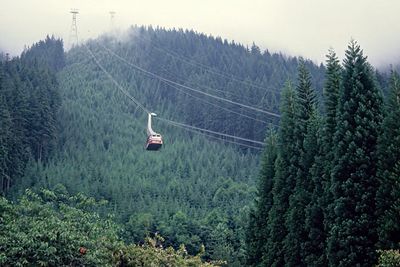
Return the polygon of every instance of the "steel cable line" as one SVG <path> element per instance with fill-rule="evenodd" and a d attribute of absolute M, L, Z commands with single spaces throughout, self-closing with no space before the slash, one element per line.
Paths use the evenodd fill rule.
<path fill-rule="evenodd" d="M 230 137 L 230 138 L 244 141 L 256 144 L 264 145 L 264 143 L 259 141 L 254 140 L 236 136 L 228 134 L 226 134 L 210 130 L 201 128 L 186 124 L 173 121 L 159 117 L 154 117 L 157 118 L 159 120 L 164 121 L 170 124 L 176 125 L 177 126 L 186 127 L 194 130 L 201 131 L 209 133 L 215 134 L 226 137 Z"/>
<path fill-rule="evenodd" d="M 269 92 L 271 92 L 276 95 L 280 95 L 282 93 L 281 92 L 268 88 L 255 84 L 252 82 L 245 81 L 234 78 L 233 75 L 227 75 L 216 71 L 211 67 L 198 62 L 181 55 L 177 54 L 174 52 L 157 46 L 151 43 L 151 41 L 147 41 L 143 38 L 139 36 L 135 36 L 140 39 L 142 39 L 141 40 L 149 43 L 149 45 L 158 50 L 161 51 L 174 58 L 182 61 L 199 68 L 206 68 L 206 71 L 210 72 L 237 82 L 257 88 L 265 90 L 265 92 L 258 105 L 259 106 L 261 105 L 265 97 L 268 93 Z M 221 90 L 215 89 L 208 87 L 206 87 L 206 88 L 217 91 L 223 91 Z M 231 93 L 231 95 L 235 95 Z"/>
<path fill-rule="evenodd" d="M 174 86 L 168 83 L 167 84 L 172 87 L 173 87 L 183 93 L 193 98 L 210 105 L 215 107 L 219 108 L 228 112 L 230 112 L 239 116 L 245 117 L 252 120 L 265 124 L 268 124 L 273 122 L 269 122 L 265 121 L 249 116 L 245 114 L 240 113 L 236 111 L 223 107 L 208 101 L 204 99 L 191 94 L 182 90 L 181 88 L 177 87 Z"/>
<path fill-rule="evenodd" d="M 228 108 L 223 107 L 208 101 L 202 98 L 196 96 L 184 91 L 180 88 L 171 84 L 167 83 L 170 86 L 189 96 L 198 100 L 205 103 L 229 112 L 233 113 L 239 116 L 245 117 L 252 120 L 266 124 L 271 123 L 272 123 L 271 121 L 269 122 L 255 118 L 245 114 L 240 113 L 236 111 L 232 110 Z M 223 90 L 219 90 L 217 91 L 221 91 Z"/>
<path fill-rule="evenodd" d="M 205 132 L 210 133 L 221 136 L 244 141 L 256 144 L 264 145 L 264 143 L 259 141 L 249 139 L 232 135 L 222 133 L 193 126 L 182 123 L 177 122 L 159 117 L 154 117 L 159 120 L 163 121 L 171 125 L 189 130 L 196 131 L 196 132 L 204 135 Z M 146 113 L 148 114 L 151 112 L 147 108 L 142 105 L 139 101 L 132 96 L 121 86 L 119 84 L 108 72 L 100 63 L 96 57 L 88 47 L 84 45 L 87 50 L 94 60 L 97 65 L 106 74 L 109 79 L 113 81 L 113 82 L 120 91 L 139 107 Z M 249 145 L 231 141 L 239 145 L 249 146 Z M 220 139 L 224 141 L 226 140 Z"/>
<path fill-rule="evenodd" d="M 85 47 L 91 55 L 94 60 L 98 66 L 108 77 L 116 86 L 120 91 L 132 101 L 139 107 L 148 114 L 150 114 L 150 111 L 145 107 L 137 100 L 133 97 L 116 81 L 107 70 L 103 67 L 95 56 L 89 48 L 85 45 L 84 45 Z"/>
<path fill-rule="evenodd" d="M 200 85 L 196 83 L 193 84 L 199 86 L 197 87 L 201 87 L 204 89 L 208 89 L 217 92 L 240 98 L 245 98 L 249 101 L 249 97 L 245 96 L 239 96 L 231 92 L 213 88 L 204 85 Z M 177 80 L 181 83 L 183 83 L 188 82 L 182 78 L 180 78 L 168 70 L 164 67 L 160 66 L 164 72 L 168 75 L 172 75 L 175 76 L 175 80 Z M 223 109 L 227 111 L 232 112 L 236 114 L 240 115 L 242 114 L 232 111 L 228 110 L 230 109 L 220 107 Z M 215 104 L 211 104 L 211 103 L 204 100 L 203 101 L 203 102 L 208 103 L 211 105 L 217 106 Z M 197 98 L 196 97 L 188 93 L 186 93 L 186 94 L 195 98 Z M 252 119 L 254 119 L 252 117 L 244 115 L 244 117 L 246 117 Z M 178 89 L 177 87 L 170 85 L 172 87 L 176 89 Z M 258 121 L 263 122 L 265 122 L 257 119 L 255 119 L 255 120 Z M 264 94 L 263 99 L 265 96 Z"/>
<path fill-rule="evenodd" d="M 218 100 L 223 101 L 240 106 L 246 108 L 259 112 L 273 116 L 280 119 L 280 115 L 276 113 L 271 112 L 244 104 L 240 103 L 221 97 L 210 94 L 179 83 L 173 81 L 165 78 L 154 73 L 144 69 L 139 66 L 128 61 L 117 54 L 106 47 L 100 44 L 100 46 L 101 46 L 111 54 L 135 69 L 140 71 L 146 74 L 163 82 L 171 84 L 202 94 Z"/>
<path fill-rule="evenodd" d="M 181 90 L 177 88 L 179 90 L 183 93 L 192 97 L 200 101 L 213 106 L 219 108 L 228 112 L 230 112 L 239 116 L 245 117 L 252 120 L 265 124 L 271 123 L 272 122 L 268 122 L 254 118 L 245 114 L 240 113 L 233 110 L 228 109 L 213 103 L 207 101 L 199 97 L 197 97 Z"/>
<path fill-rule="evenodd" d="M 260 89 L 266 90 L 276 94 L 280 94 L 280 92 L 278 91 L 272 90 L 256 84 L 252 82 L 240 80 L 233 76 L 233 75 L 214 70 L 212 67 L 206 65 L 193 60 L 169 50 L 162 48 L 159 47 L 147 41 L 152 47 L 160 51 L 162 51 L 170 56 L 178 59 L 191 65 L 196 67 L 205 69 L 208 72 L 213 73 L 220 76 L 243 84 L 246 85 Z M 138 38 L 146 42 L 146 40 L 140 36 L 136 36 L 136 38 Z"/>
<path fill-rule="evenodd" d="M 175 80 L 180 82 L 181 83 L 188 83 L 188 82 L 194 85 L 198 85 L 196 86 L 200 88 L 206 89 L 224 94 L 243 99 L 243 98 L 249 101 L 250 101 L 250 98 L 248 96 L 242 95 L 244 96 L 239 96 L 234 93 L 227 91 L 219 89 L 212 88 L 208 86 L 204 85 L 201 85 L 192 81 L 184 80 L 186 79 L 181 78 L 175 74 L 174 74 L 166 69 L 166 68 L 161 66 L 161 67 L 163 71 L 166 75 L 171 75 L 175 76 Z"/>
<path fill-rule="evenodd" d="M 167 84 L 175 88 L 183 93 L 188 95 L 194 98 L 211 105 L 222 109 L 227 111 L 253 120 L 256 121 L 266 124 L 270 123 L 265 121 L 254 118 L 249 116 L 245 114 L 242 114 L 238 112 L 222 107 L 215 104 L 207 101 L 203 99 L 192 95 L 188 93 L 183 91 L 179 88 L 169 84 Z M 131 98 L 131 96 L 126 94 L 127 92 L 123 89 L 122 88 L 123 93 L 127 95 L 127 96 Z M 117 84 L 115 80 L 113 79 L 114 84 Z M 144 107 L 141 106 L 141 105 L 137 105 L 143 109 Z M 106 74 L 110 77 L 111 75 L 108 73 Z M 89 50 L 92 55 L 94 54 Z M 150 113 L 148 112 L 150 111 L 146 110 L 147 113 Z M 135 101 L 133 102 L 137 103 L 139 102 Z M 103 71 L 103 67 L 101 67 L 102 69 Z M 95 60 L 97 61 L 97 58 Z M 119 84 L 118 85 L 119 87 Z"/>
<path fill-rule="evenodd" d="M 219 140 L 223 142 L 226 142 L 239 145 L 242 146 L 254 149 L 260 150 L 263 148 L 261 147 L 253 146 L 246 144 L 225 139 L 218 137 L 214 135 L 207 134 L 207 133 L 191 129 L 184 126 L 178 125 L 171 125 L 177 127 L 182 128 L 185 130 L 196 133 L 197 134 L 212 138 Z M 163 121 L 166 123 L 169 123 L 167 122 Z"/>
<path fill-rule="evenodd" d="M 245 99 L 250 102 L 251 101 L 249 97 L 245 96 L 239 96 L 234 93 L 227 91 L 219 89 L 216 89 L 205 85 L 201 85 L 197 83 L 192 83 L 194 82 L 190 81 L 189 82 L 194 85 L 196 85 L 201 88 L 206 89 L 224 94 L 225 94 L 235 97 Z M 175 74 L 174 74 L 166 68 L 162 66 L 160 66 L 163 72 L 167 75 L 171 75 L 175 76 L 175 80 L 180 82 L 181 83 L 186 83 L 189 81 L 181 78 Z M 261 106 L 262 103 L 267 95 L 269 91 L 266 91 L 259 102 L 258 107 Z M 240 113 L 235 112 L 231 111 L 234 113 L 241 115 Z M 253 118 L 249 116 L 244 116 L 247 117 L 251 119 Z M 189 95 L 193 97 L 195 96 L 188 94 Z M 226 109 L 224 109 L 228 111 L 230 110 Z M 254 119 L 258 121 L 260 120 L 256 119 Z M 177 90 L 177 87 L 173 87 L 176 88 Z"/>

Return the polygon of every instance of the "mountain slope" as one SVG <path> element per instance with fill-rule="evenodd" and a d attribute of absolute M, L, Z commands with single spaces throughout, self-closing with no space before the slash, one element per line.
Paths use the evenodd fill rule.
<path fill-rule="evenodd" d="M 155 121 L 154 129 L 164 135 L 165 147 L 158 153 L 144 151 L 146 115 L 117 90 L 115 86 L 95 63 L 84 46 L 73 48 L 67 55 L 67 65 L 58 75 L 63 103 L 59 114 L 60 130 L 58 141 L 58 151 L 45 165 L 31 162 L 20 190 L 29 186 L 42 187 L 53 187 L 61 182 L 72 193 L 81 192 L 97 198 L 105 198 L 110 204 L 99 211 L 103 213 L 114 212 L 119 221 L 125 224 L 125 238 L 132 241 L 142 241 L 145 235 L 157 231 L 166 238 L 166 244 L 176 246 L 185 242 L 190 253 L 195 253 L 202 243 L 206 245 L 207 258 L 228 260 L 232 264 L 240 265 L 244 256 L 241 247 L 244 241 L 243 232 L 248 206 L 254 196 L 254 186 L 258 170 L 259 152 L 198 135 Z M 127 40 L 119 41 L 110 37 L 105 37 L 89 42 L 88 47 L 117 82 L 149 109 L 166 118 L 204 128 L 260 141 L 264 139 L 267 124 L 236 115 L 243 114 L 264 121 L 272 121 L 264 114 L 257 114 L 242 107 L 184 91 L 176 90 L 169 85 L 147 77 L 112 56 L 103 46 L 107 47 L 125 59 L 147 70 L 172 80 L 217 96 L 266 110 L 277 112 L 268 93 L 265 98 L 265 87 L 278 92 L 286 79 L 295 77 L 298 60 L 277 54 L 261 53 L 255 45 L 249 50 L 243 46 L 192 32 L 156 30 L 149 28 L 134 29 L 129 32 Z M 307 62 L 319 89 L 324 69 Z M 228 113 L 226 109 L 236 111 Z"/>

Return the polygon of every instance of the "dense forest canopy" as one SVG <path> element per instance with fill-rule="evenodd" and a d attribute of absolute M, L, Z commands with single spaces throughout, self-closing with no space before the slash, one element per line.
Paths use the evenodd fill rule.
<path fill-rule="evenodd" d="M 386 103 L 383 100 L 383 94 L 378 85 L 376 74 L 357 42 L 351 41 L 346 51 L 345 59 L 341 65 L 334 51 L 330 50 L 327 57 L 327 67 L 324 89 L 324 113 L 319 112 L 315 93 L 310 82 L 310 74 L 301 64 L 299 68 L 296 88 L 288 84 L 282 99 L 281 112 L 281 122 L 278 132 L 270 134 L 264 154 L 255 204 L 251 210 L 246 234 L 247 264 L 251 266 L 376 266 L 399 266 L 398 218 L 399 214 L 398 197 L 400 191 L 398 187 L 399 171 L 397 167 L 400 156 L 400 152 L 397 148 L 400 135 L 395 121 L 399 122 L 399 76 L 396 71 L 391 71 Z"/>
<path fill-rule="evenodd" d="M 83 265 L 138 264 L 149 254 L 155 264 L 202 265 L 201 259 L 231 266 L 256 265 L 336 265 L 361 262 L 360 258 L 345 249 L 369 244 L 364 264 L 375 262 L 377 256 L 372 247 L 377 243 L 381 249 L 398 249 L 398 240 L 389 236 L 399 230 L 393 216 L 398 210 L 386 196 L 398 194 L 397 187 L 382 186 L 387 176 L 395 183 L 398 167 L 388 168 L 399 159 L 389 140 L 396 140 L 397 134 L 383 129 L 391 129 L 398 115 L 388 108 L 380 132 L 382 103 L 379 86 L 392 99 L 388 102 L 394 108 L 399 76 L 375 71 L 365 60 L 357 44 L 353 43 L 343 68 L 332 50 L 325 68 L 305 59 L 260 50 L 254 43 L 251 47 L 191 31 L 144 27 L 133 27 L 121 36 L 105 35 L 64 52 L 62 40 L 50 37 L 33 45 L 16 58 L 2 57 L 0 64 L 0 165 L 1 193 L 11 200 L 1 199 L 3 244 L 0 248 L 0 263 L 10 266 L 18 257 L 25 264 L 55 260 Z M 143 110 L 157 113 L 163 120 L 155 120 L 152 127 L 164 137 L 164 146 L 160 152 L 147 152 L 144 148 L 147 115 Z M 349 219 L 357 221 L 357 216 L 368 217 L 363 227 L 372 231 L 363 237 L 353 236 L 354 240 L 369 240 L 362 245 L 357 242 L 343 245 L 346 230 L 340 231 Z M 370 202 L 363 202 L 361 207 L 375 205 L 375 194 L 377 207 L 383 207 L 380 214 L 359 213 L 358 201 L 368 198 Z M 102 233 L 95 231 L 81 240 L 82 231 L 77 224 L 88 229 L 101 227 L 107 230 Z M 349 156 L 342 152 L 360 141 L 364 146 Z M 194 127 L 191 132 L 167 123 L 165 119 Z M 35 241 L 40 253 L 31 253 L 30 238 L 42 236 Z M 367 187 L 371 195 L 353 194 L 360 185 Z M 356 211 L 337 215 L 337 209 L 343 205 Z M 26 233 L 16 246 L 11 240 L 20 232 Z M 350 172 L 358 185 L 343 183 Z M 372 163 L 366 166 L 361 151 L 369 155 Z M 359 91 L 352 91 L 355 78 L 360 78 Z M 89 251 L 87 255 L 80 254 L 76 249 L 83 246 Z M 349 254 L 348 261 L 342 261 L 336 254 Z M 354 130 L 355 142 L 345 136 Z M 372 102 L 377 112 L 366 112 Z M 389 147 L 393 157 L 382 157 Z M 369 138 L 366 146 L 362 138 L 368 131 Z M 357 114 L 356 119 L 349 124 L 349 116 Z M 160 239 L 164 247 L 172 246 L 170 250 L 161 250 Z M 342 164 L 358 158 L 349 167 Z M 13 254 L 23 247 L 24 255 Z M 57 232 L 57 227 L 66 227 L 65 232 Z M 94 199 L 103 200 L 99 206 Z M 105 242 L 96 248 L 97 241 Z M 36 221 L 46 221 L 38 226 Z"/>
<path fill-rule="evenodd" d="M 11 185 L 23 176 L 27 162 L 31 157 L 35 162 L 47 161 L 56 145 L 55 140 L 57 133 L 57 113 L 62 101 L 60 97 L 56 75 L 53 69 L 55 64 L 61 69 L 65 60 L 62 41 L 48 36 L 46 40 L 34 45 L 32 49 L 24 52 L 21 57 L 12 59 L 6 58 L 0 64 L 0 81 L 1 143 L 0 169 L 1 177 L 1 193 L 9 190 Z M 44 57 L 44 53 L 49 54 Z"/>

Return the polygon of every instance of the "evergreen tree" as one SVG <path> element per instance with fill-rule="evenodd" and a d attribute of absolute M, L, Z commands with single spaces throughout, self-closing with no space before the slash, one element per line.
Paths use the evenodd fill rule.
<path fill-rule="evenodd" d="M 326 159 L 327 163 L 331 162 L 333 160 L 334 154 L 332 149 L 333 145 L 333 140 L 336 129 L 336 118 L 338 102 L 339 92 L 341 80 L 342 69 L 340 65 L 336 54 L 333 50 L 329 50 L 327 57 L 326 74 L 324 89 L 325 109 L 326 118 L 325 119 L 324 141 L 325 153 L 327 153 Z"/>
<path fill-rule="evenodd" d="M 305 256 L 305 260 L 308 266 L 327 266 L 325 249 L 326 247 L 326 234 L 329 229 L 328 211 L 327 206 L 332 200 L 332 196 L 330 192 L 330 177 L 331 167 L 334 155 L 332 147 L 334 147 L 333 138 L 336 126 L 336 116 L 339 90 L 342 70 L 335 52 L 331 49 L 327 56 L 326 74 L 324 90 L 325 108 L 325 115 L 323 123 L 319 128 L 315 138 L 318 147 L 316 152 L 314 165 L 310 170 L 314 186 L 310 204 L 307 209 L 306 220 L 306 227 L 308 234 L 308 241 L 305 246 L 307 251 L 307 256 Z"/>
<path fill-rule="evenodd" d="M 400 134 L 400 78 L 397 72 L 392 71 L 389 85 L 390 93 L 386 106 L 386 116 L 383 122 L 382 133 L 378 141 L 378 147 L 379 163 L 378 170 L 379 188 L 377 194 L 377 204 L 378 226 L 379 244 L 382 249 L 400 249 L 400 227 L 399 223 L 400 219 Z"/>
<path fill-rule="evenodd" d="M 322 118 L 316 114 L 312 114 L 305 139 L 305 150 L 310 152 L 307 154 L 315 156 L 313 157 L 314 162 L 309 172 L 310 179 L 312 180 L 312 187 L 310 193 L 310 201 L 305 211 L 305 229 L 307 236 L 302 245 L 302 258 L 307 266 L 326 266 L 325 247 L 324 216 L 323 210 L 324 205 L 322 192 L 323 192 L 324 183 L 322 174 L 324 165 L 323 156 L 323 146 L 322 142 L 323 138 L 323 126 Z"/>
<path fill-rule="evenodd" d="M 9 169 L 11 166 L 9 159 L 10 145 L 10 141 L 12 137 L 11 134 L 11 130 L 12 123 L 10 114 L 6 104 L 3 97 L 0 94 L 0 192 L 7 191 L 10 186 L 11 182 L 11 178 L 9 174 Z"/>
<path fill-rule="evenodd" d="M 253 151 L 239 150 L 235 146 L 210 140 L 169 126 L 155 123 L 155 127 L 165 136 L 165 149 L 158 154 L 142 153 L 145 119 L 134 105 L 116 90 L 114 86 L 87 56 L 84 47 L 77 47 L 67 53 L 67 65 L 62 69 L 62 61 L 40 59 L 56 54 L 62 59 L 62 48 L 51 48 L 52 38 L 47 38 L 23 53 L 19 65 L 24 66 L 14 72 L 21 74 L 20 70 L 24 68 L 24 74 L 14 80 L 6 97 L 6 104 L 25 96 L 21 104 L 24 116 L 14 113 L 14 103 L 8 107 L 13 123 L 19 121 L 14 118 L 26 118 L 23 139 L 23 150 L 11 149 L 15 155 L 21 155 L 23 151 L 28 152 L 29 157 L 12 159 L 13 165 L 24 167 L 28 160 L 27 168 L 14 168 L 24 174 L 24 179 L 15 179 L 15 191 L 21 191 L 27 187 L 51 186 L 61 182 L 73 193 L 82 191 L 95 197 L 108 199 L 110 204 L 100 210 L 102 214 L 113 210 L 120 222 L 127 223 L 132 216 L 145 213 L 152 216 L 150 228 L 142 226 L 134 231 L 137 242 L 148 233 L 157 231 L 166 238 L 166 244 L 178 248 L 180 242 L 185 242 L 189 253 L 195 253 L 202 242 L 206 246 L 210 258 L 227 255 L 229 265 L 243 265 L 244 228 L 237 218 L 243 208 L 248 206 L 255 194 L 255 184 L 259 154 Z M 163 117 L 212 130 L 258 140 L 265 135 L 266 122 L 277 123 L 278 119 L 267 116 L 261 112 L 257 115 L 245 108 L 210 98 L 154 80 L 136 71 L 104 51 L 99 44 L 102 43 L 124 58 L 159 75 L 205 92 L 266 110 L 277 112 L 283 81 L 296 76 L 298 59 L 261 51 L 255 45 L 251 51 L 244 46 L 190 31 L 174 30 L 168 31 L 157 28 L 135 32 L 133 39 L 122 43 L 107 37 L 92 41 L 90 45 L 104 66 L 123 87 L 143 104 Z M 58 149 L 51 153 L 51 142 L 55 132 L 53 112 L 57 85 L 53 83 L 54 75 L 46 75 L 46 66 L 60 71 L 57 76 L 60 82 L 63 104 L 59 113 L 60 132 L 57 137 Z M 222 234 L 215 230 L 218 224 L 210 226 L 204 219 L 215 210 L 224 220 L 219 229 L 223 229 Z M 310 63 L 308 67 L 312 74 L 314 84 L 323 73 L 322 69 Z M 187 215 L 183 224 L 176 224 L 180 216 L 170 219 L 180 211 Z M 276 215 L 283 216 L 287 208 Z M 14 89 L 19 88 L 24 95 Z"/>
<path fill-rule="evenodd" d="M 277 155 L 277 135 L 271 130 L 267 139 L 261 165 L 261 171 L 260 171 L 257 197 L 255 203 L 255 209 L 251 211 L 249 221 L 246 238 L 247 252 L 247 264 L 249 265 L 256 266 L 262 262 L 262 258 L 265 252 L 264 250 L 269 236 L 267 225 L 268 217 L 269 212 L 272 206 L 272 186 L 275 174 L 275 163 Z"/>
<path fill-rule="evenodd" d="M 297 103 L 297 96 L 290 82 L 287 82 L 282 93 L 281 120 L 278 137 L 278 147 L 280 147 L 276 162 L 276 173 L 273 182 L 272 192 L 273 200 L 273 204 L 269 212 L 267 224 L 267 230 L 269 237 L 265 246 L 266 252 L 264 258 L 264 265 L 269 266 L 283 266 L 285 261 L 283 248 L 284 244 L 284 240 L 287 234 L 287 229 L 285 225 L 285 218 L 284 214 L 287 212 L 289 205 L 289 198 L 295 185 L 296 179 L 296 167 L 292 164 L 297 163 L 292 161 L 298 157 L 296 131 L 295 129 L 296 125 L 298 108 Z"/>
<path fill-rule="evenodd" d="M 377 158 L 377 140 L 382 116 L 381 111 L 382 100 L 374 79 L 372 67 L 368 64 L 359 45 L 352 40 L 346 52 L 344 63 L 343 86 L 339 94 L 337 125 L 334 140 L 336 145 L 331 188 L 334 200 L 333 201 L 334 220 L 331 227 L 328 242 L 328 258 L 330 266 L 372 266 L 376 260 L 375 244 L 377 239 L 376 232 L 375 199 L 377 184 L 376 172 Z"/>
<path fill-rule="evenodd" d="M 292 174 L 295 178 L 295 185 L 289 199 L 289 206 L 286 217 L 286 224 L 288 228 L 288 233 L 284 241 L 285 261 L 287 266 L 305 266 L 304 260 L 307 252 L 303 247 L 303 243 L 307 241 L 308 237 L 305 227 L 305 210 L 310 201 L 313 188 L 313 183 L 310 174 L 310 169 L 314 162 L 314 159 L 317 149 L 315 142 L 317 129 L 315 123 L 317 117 L 316 100 L 316 96 L 311 86 L 311 78 L 309 72 L 306 68 L 304 60 L 301 60 L 299 65 L 298 78 L 298 84 L 296 88 L 298 112 L 295 128 L 295 140 L 293 140 L 296 146 L 297 153 L 292 156 L 291 161 L 291 166 Z"/>
<path fill-rule="evenodd" d="M 42 40 L 32 45 L 32 47 L 26 50 L 21 54 L 21 58 L 24 63 L 30 65 L 34 64 L 34 62 L 40 62 L 40 65 L 50 69 L 56 72 L 60 71 L 65 65 L 65 57 L 63 45 L 63 39 L 57 39 L 53 36 L 46 36 L 45 40 Z"/>
<path fill-rule="evenodd" d="M 298 69 L 298 77 L 297 79 L 298 83 L 296 87 L 296 91 L 298 96 L 298 101 L 299 111 L 298 116 L 301 121 L 299 124 L 299 128 L 300 134 L 304 134 L 305 130 L 307 127 L 307 122 L 315 110 L 317 105 L 317 101 L 315 93 L 312 88 L 310 72 L 308 71 L 305 62 L 301 57 Z"/>
<path fill-rule="evenodd" d="M 45 49 L 38 55 L 35 51 L 39 49 L 39 46 L 34 46 L 34 48 L 27 50 L 23 53 L 25 56 L 30 55 L 30 60 L 19 58 L 14 58 L 13 60 L 0 63 L 0 117 L 2 126 L 0 135 L 1 163 L 0 171 L 2 183 L 1 190 L 6 191 L 20 178 L 24 175 L 25 168 L 28 160 L 32 157 L 36 160 L 47 160 L 50 152 L 54 147 L 56 131 L 56 115 L 61 102 L 58 90 L 58 85 L 55 75 L 50 69 L 46 62 L 46 57 L 56 56 L 52 54 L 48 55 Z M 57 46 L 48 40 L 49 45 L 46 49 L 51 49 L 52 45 Z M 40 60 L 36 59 L 41 56 Z M 54 59 L 48 58 L 50 61 Z"/>

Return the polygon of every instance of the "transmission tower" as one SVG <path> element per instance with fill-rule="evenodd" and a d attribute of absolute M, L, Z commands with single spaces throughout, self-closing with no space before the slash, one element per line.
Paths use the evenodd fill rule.
<path fill-rule="evenodd" d="M 110 30 L 113 31 L 115 27 L 114 22 L 114 20 L 116 12 L 112 11 L 109 12 L 110 16 Z"/>
<path fill-rule="evenodd" d="M 71 47 L 78 44 L 78 37 L 77 22 L 76 17 L 79 13 L 78 9 L 71 9 L 70 12 L 72 15 L 72 23 L 70 32 L 69 43 L 70 47 Z"/>

